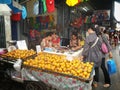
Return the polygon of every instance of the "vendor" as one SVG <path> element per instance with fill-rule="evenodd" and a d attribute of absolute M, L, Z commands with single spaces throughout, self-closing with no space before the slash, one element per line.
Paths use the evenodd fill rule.
<path fill-rule="evenodd" d="M 57 32 L 53 32 L 52 35 L 52 47 L 57 48 L 61 47 L 60 46 L 60 37 L 55 33 Z"/>
<path fill-rule="evenodd" d="M 85 43 L 85 41 L 82 36 L 79 36 L 80 41 L 80 45 L 83 47 Z"/>
<path fill-rule="evenodd" d="M 43 51 L 46 47 L 51 48 L 52 46 L 52 34 L 53 33 L 49 32 L 45 34 L 47 35 L 42 39 L 41 44 L 41 48 Z"/>
<path fill-rule="evenodd" d="M 73 32 L 71 36 L 70 43 L 70 48 L 73 50 L 79 50 L 82 46 L 80 44 L 80 38 L 79 40 L 78 36 L 76 32 Z"/>

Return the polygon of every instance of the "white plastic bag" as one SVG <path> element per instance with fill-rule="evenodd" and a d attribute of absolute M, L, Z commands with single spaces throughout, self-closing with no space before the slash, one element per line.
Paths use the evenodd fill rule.
<path fill-rule="evenodd" d="M 16 71 L 20 71 L 21 70 L 22 60 L 21 59 L 17 59 L 17 60 L 14 64 L 13 66 Z"/>

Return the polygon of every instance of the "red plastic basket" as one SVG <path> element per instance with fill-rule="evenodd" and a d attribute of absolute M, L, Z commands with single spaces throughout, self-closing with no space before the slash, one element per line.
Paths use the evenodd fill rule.
<path fill-rule="evenodd" d="M 21 12 L 17 13 L 11 15 L 11 20 L 16 21 L 20 21 L 21 19 L 21 13 L 19 13 Z"/>

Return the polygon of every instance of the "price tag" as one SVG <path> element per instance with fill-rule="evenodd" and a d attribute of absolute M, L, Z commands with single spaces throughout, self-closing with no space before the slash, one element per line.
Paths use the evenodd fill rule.
<path fill-rule="evenodd" d="M 69 54 L 67 54 L 66 58 L 68 61 L 72 61 L 73 59 L 73 57 Z"/>
<path fill-rule="evenodd" d="M 28 48 L 25 40 L 19 40 L 21 41 L 17 41 L 17 45 L 18 49 L 23 50 L 28 50 Z"/>
<path fill-rule="evenodd" d="M 36 45 L 36 51 L 37 53 L 41 52 L 41 46 L 40 45 Z"/>

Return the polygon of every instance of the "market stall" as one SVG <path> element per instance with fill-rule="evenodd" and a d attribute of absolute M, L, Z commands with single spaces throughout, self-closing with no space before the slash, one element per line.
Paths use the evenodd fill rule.
<path fill-rule="evenodd" d="M 92 82 L 92 78 L 94 74 L 93 72 L 90 79 L 91 79 L 91 80 L 85 81 L 80 80 L 75 78 L 61 75 L 57 74 L 53 74 L 46 72 L 33 70 L 25 68 L 22 70 L 23 77 L 25 80 L 32 81 L 41 81 L 48 85 L 48 86 L 52 86 L 52 88 L 56 88 L 58 90 L 91 90 L 92 87 L 91 86 Z"/>
<path fill-rule="evenodd" d="M 34 86 L 35 83 L 39 84 L 39 82 L 43 82 L 45 86 L 46 85 L 50 87 L 54 88 L 58 90 L 89 90 L 92 88 L 91 85 L 93 79 L 94 73 L 94 68 L 93 70 L 94 64 L 92 63 L 88 63 L 90 62 L 85 63 L 80 61 L 78 58 L 79 55 L 81 55 L 82 49 L 79 50 L 71 53 L 69 52 L 60 53 L 54 52 L 41 52 L 37 54 L 36 55 L 35 51 L 29 50 L 16 50 L 2 55 L 1 58 L 2 58 L 1 61 L 3 62 L 7 62 L 13 64 L 13 69 L 9 69 L 9 72 L 7 69 L 7 73 L 14 79 L 17 79 L 17 81 L 21 81 L 24 82 L 28 81 L 27 86 L 26 84 L 26 89 L 29 90 L 29 89 L 31 86 L 32 85 L 28 83 L 35 82 L 32 86 L 33 88 L 33 90 L 37 87 Z M 19 70 L 18 68 L 20 64 L 19 61 L 22 60 L 21 67 Z M 67 57 L 71 55 L 72 59 Z M 15 66 L 19 65 L 18 66 L 17 69 Z M 69 53 L 69 55 L 66 54 Z M 19 58 L 19 59 L 16 58 L 20 57 Z M 15 64 L 17 63 L 17 65 Z M 11 63 L 12 62 L 14 63 Z"/>

